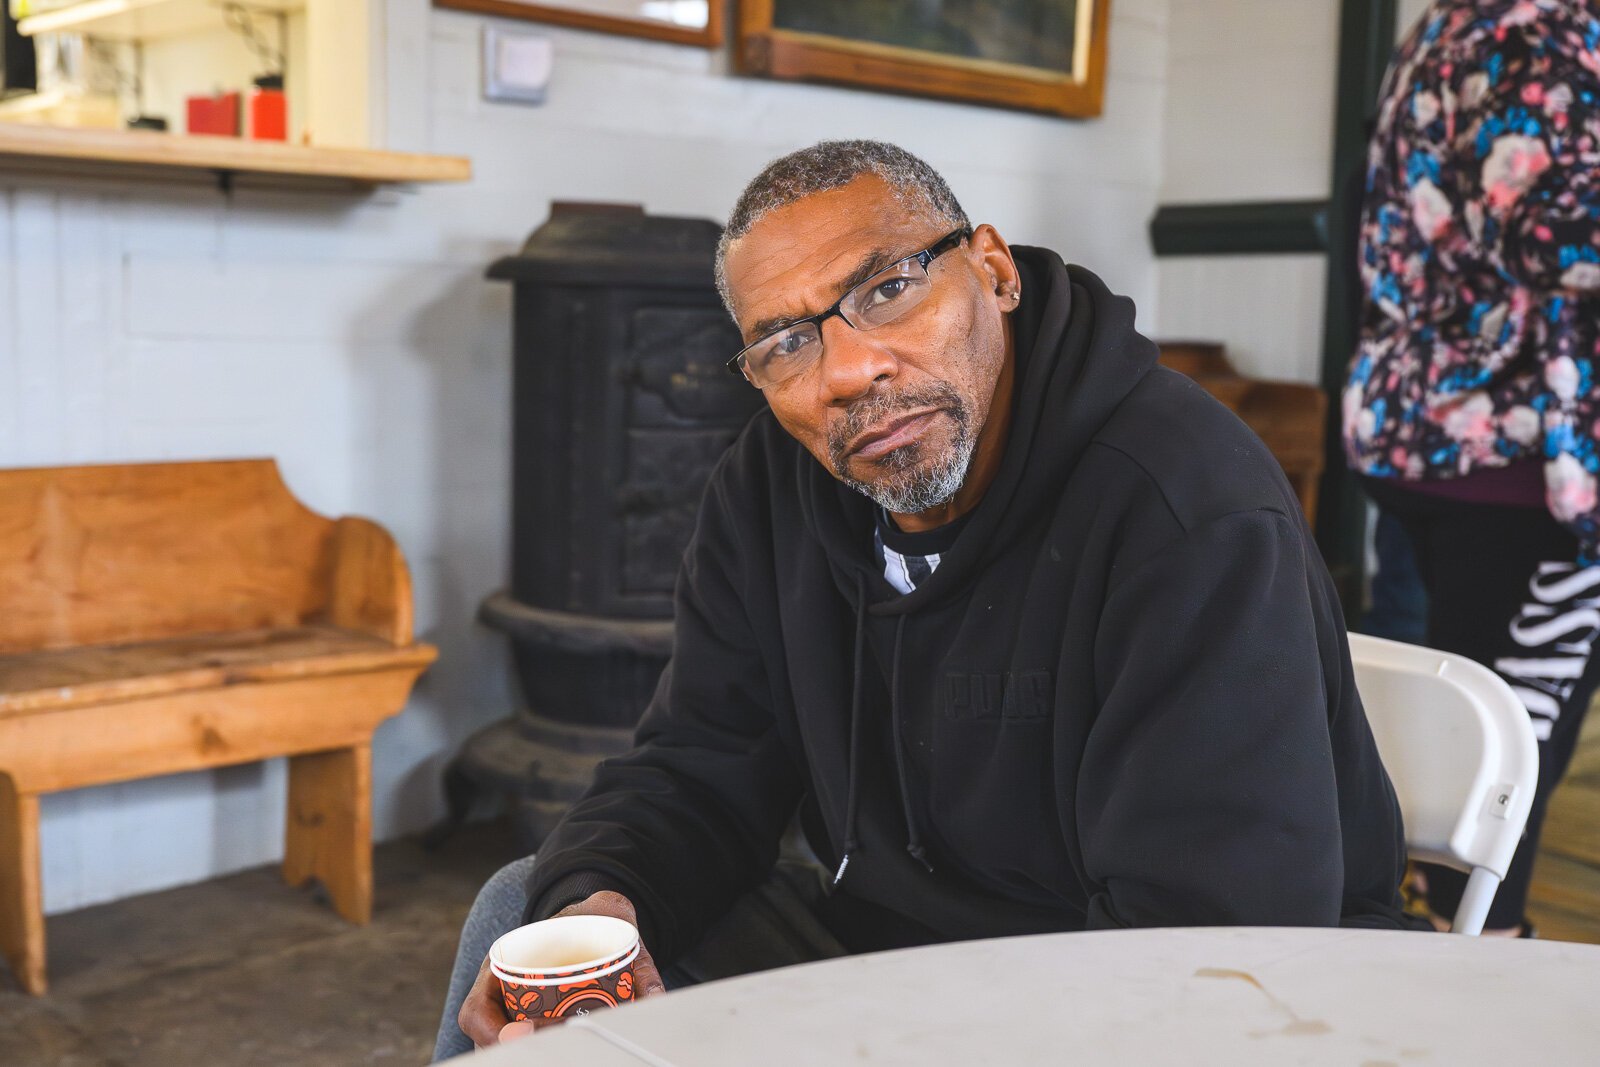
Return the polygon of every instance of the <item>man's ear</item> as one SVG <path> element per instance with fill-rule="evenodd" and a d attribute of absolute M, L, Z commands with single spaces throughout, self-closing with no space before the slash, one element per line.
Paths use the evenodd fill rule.
<path fill-rule="evenodd" d="M 970 250 L 980 257 L 979 265 L 988 288 L 999 296 L 1009 293 L 1020 293 L 1020 276 L 1008 245 L 992 225 L 981 224 L 975 228 L 969 243 Z"/>

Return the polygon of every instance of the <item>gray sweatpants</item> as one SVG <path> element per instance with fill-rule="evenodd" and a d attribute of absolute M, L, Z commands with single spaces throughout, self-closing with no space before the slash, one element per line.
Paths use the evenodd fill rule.
<path fill-rule="evenodd" d="M 843 955 L 846 951 L 818 920 L 813 911 L 824 893 L 825 872 L 815 865 L 782 859 L 762 885 L 739 900 L 693 949 L 671 966 L 662 969 L 662 977 L 669 990 L 711 980 Z M 435 1062 L 472 1051 L 473 1045 L 456 1023 L 459 1011 L 495 939 L 521 924 L 527 905 L 526 887 L 536 859 L 532 855 L 501 868 L 481 889 L 464 924 L 442 1015 L 434 1055 Z"/>

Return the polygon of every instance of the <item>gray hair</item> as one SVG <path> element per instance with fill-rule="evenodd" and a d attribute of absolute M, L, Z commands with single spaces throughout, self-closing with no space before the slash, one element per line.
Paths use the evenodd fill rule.
<path fill-rule="evenodd" d="M 741 238 L 766 214 L 814 194 L 838 188 L 870 172 L 882 179 L 897 202 L 934 222 L 952 229 L 970 225 L 968 218 L 944 179 L 927 163 L 896 145 L 870 140 L 824 141 L 774 160 L 746 186 L 736 203 L 716 249 L 715 281 L 724 305 L 732 315 L 733 307 L 725 270 L 726 257 L 732 243 Z"/>

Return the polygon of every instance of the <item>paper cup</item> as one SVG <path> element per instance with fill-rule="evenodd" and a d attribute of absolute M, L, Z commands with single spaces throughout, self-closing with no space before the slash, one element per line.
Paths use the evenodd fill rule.
<path fill-rule="evenodd" d="M 637 928 L 624 920 L 603 916 L 564 916 L 518 928 L 498 939 L 490 949 L 490 968 L 501 984 L 507 1017 L 515 1022 L 588 1014 L 597 1008 L 614 1007 L 633 998 L 635 991 L 634 963 L 641 949 Z"/>

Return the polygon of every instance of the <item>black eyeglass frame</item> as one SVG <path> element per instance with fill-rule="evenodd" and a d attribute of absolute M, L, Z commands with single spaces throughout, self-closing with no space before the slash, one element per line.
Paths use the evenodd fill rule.
<path fill-rule="evenodd" d="M 869 278 L 850 288 L 831 306 L 822 312 L 796 320 L 764 335 L 739 350 L 726 365 L 731 374 L 748 379 L 741 363 L 751 349 L 763 344 L 778 334 L 807 323 L 815 324 L 820 335 L 822 322 L 837 315 L 854 329 L 859 329 L 843 317 L 841 308 L 857 289 L 870 283 L 879 276 L 913 260 L 918 261 L 925 273 L 933 260 L 970 238 L 973 232 L 972 228 L 964 226 L 946 235 L 938 241 L 924 249 L 890 263 Z"/>

